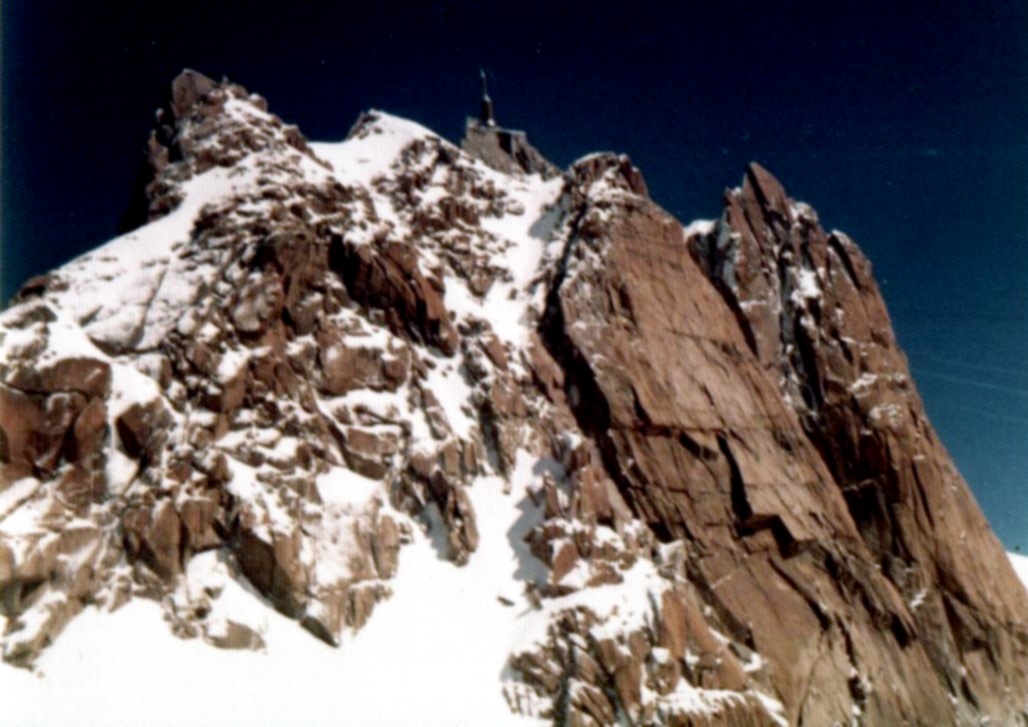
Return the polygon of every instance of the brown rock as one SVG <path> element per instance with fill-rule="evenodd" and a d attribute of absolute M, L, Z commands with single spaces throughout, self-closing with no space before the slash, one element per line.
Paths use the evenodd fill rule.
<path fill-rule="evenodd" d="M 182 569 L 181 549 L 182 543 L 182 523 L 170 501 L 162 501 L 151 509 L 138 506 L 127 511 L 122 519 L 125 547 L 130 557 L 140 560 L 162 579 L 169 580 L 178 575 Z"/>
<path fill-rule="evenodd" d="M 508 367 L 508 360 L 506 351 L 501 340 L 494 334 L 487 335 L 482 344 L 482 348 L 494 366 L 502 371 L 506 371 Z"/>
<path fill-rule="evenodd" d="M 628 522 L 633 515 L 611 479 L 607 477 L 596 467 L 590 464 L 575 470 L 573 477 L 573 500 L 570 508 L 576 519 L 588 524 L 599 524 L 615 526 Z"/>
<path fill-rule="evenodd" d="M 415 249 L 409 245 L 393 242 L 382 246 L 350 245 L 340 239 L 333 242 L 332 265 L 342 276 L 350 297 L 364 305 L 392 312 L 391 326 L 396 334 L 405 331 L 417 340 L 438 347 L 446 356 L 456 353 L 459 337 L 444 306 L 442 296 L 422 273 Z"/>
<path fill-rule="evenodd" d="M 41 441 L 40 433 L 44 428 L 44 414 L 37 398 L 6 386 L 0 386 L 0 429 L 3 433 L 3 461 L 5 465 L 21 466 L 23 472 L 31 472 L 35 461 L 40 458 L 40 447 L 45 452 L 57 445 L 53 442 Z M 14 471 L 15 467 L 5 467 L 5 476 L 8 470 Z"/>
<path fill-rule="evenodd" d="M 297 615 L 305 598 L 306 575 L 302 572 L 299 561 L 299 546 L 296 536 L 272 532 L 270 543 L 249 529 L 243 528 L 237 552 L 237 556 L 242 572 L 257 590 L 269 598 L 277 609 L 287 615 Z"/>
<path fill-rule="evenodd" d="M 173 80 L 171 92 L 171 108 L 177 118 L 183 118 L 188 112 L 193 107 L 216 87 L 216 83 L 209 78 L 188 68 Z"/>
<path fill-rule="evenodd" d="M 62 501 L 74 512 L 83 516 L 87 511 L 91 503 L 101 501 L 105 492 L 105 481 L 102 473 L 86 470 L 78 466 L 64 469 L 57 482 L 55 489 Z"/>
<path fill-rule="evenodd" d="M 462 473 L 462 462 L 460 446 L 456 440 L 451 439 L 444 444 L 439 450 L 437 462 L 442 473 L 448 477 L 449 482 L 459 481 Z"/>
<path fill-rule="evenodd" d="M 251 385 L 249 373 L 247 367 L 243 366 L 227 381 L 220 383 L 216 392 L 205 396 L 204 404 L 206 408 L 216 412 L 225 413 L 235 412 L 243 403 Z"/>
<path fill-rule="evenodd" d="M 597 442 L 608 472 L 630 508 L 664 541 L 684 539 L 705 554 L 696 562 L 694 578 L 718 588 L 707 591 L 708 602 L 730 624 L 735 639 L 750 641 L 775 665 L 769 674 L 792 719 L 820 723 L 850 719 L 846 700 L 811 702 L 803 697 L 814 684 L 821 693 L 849 693 L 845 652 L 825 654 L 824 643 L 859 642 L 861 667 L 891 669 L 903 662 L 920 679 L 879 695 L 881 713 L 898 716 L 916 713 L 932 722 L 951 720 L 944 683 L 925 673 L 926 654 L 903 627 L 884 633 L 879 626 L 883 619 L 904 623 L 907 611 L 888 580 L 856 563 L 869 557 L 832 475 L 782 399 L 775 380 L 764 371 L 735 315 L 687 251 L 680 225 L 638 194 L 644 189 L 619 159 L 594 160 L 571 171 L 581 196 L 569 245 L 582 249 L 567 255 L 575 275 L 556 279 L 542 328 L 547 349 L 565 371 L 565 391 L 582 429 Z M 604 184 L 603 214 L 590 212 L 589 188 L 595 182 Z M 626 699 L 636 699 L 623 672 L 619 692 Z M 846 631 L 826 614 L 841 613 Z"/>
<path fill-rule="evenodd" d="M 535 382 L 545 396 L 551 401 L 558 403 L 564 403 L 564 373 L 539 338 L 537 334 L 533 331 L 530 335 L 528 350 L 530 359 L 529 364 L 531 368 Z"/>
<path fill-rule="evenodd" d="M 361 475 L 374 479 L 380 479 L 386 475 L 390 466 L 387 460 L 399 450 L 399 441 L 396 433 L 381 431 L 371 431 L 349 426 L 345 431 L 343 453 L 348 467 Z"/>
<path fill-rule="evenodd" d="M 686 605 L 681 597 L 673 591 L 666 591 L 661 598 L 661 605 L 658 635 L 658 642 L 661 647 L 668 649 L 672 658 L 679 661 L 684 659 L 688 645 L 688 635 L 687 631 L 690 621 L 687 617 Z M 692 622 L 702 622 L 702 619 L 693 618 Z"/>
<path fill-rule="evenodd" d="M 80 393 L 27 394 L 12 388 L 0 386 L 0 461 L 9 466 L 3 468 L 2 483 L 7 484 L 32 473 L 42 477 L 50 477 L 60 462 L 64 451 L 68 432 L 85 405 L 85 397 Z"/>
<path fill-rule="evenodd" d="M 69 357 L 60 359 L 52 363 L 36 367 L 24 367 L 17 370 L 7 383 L 11 387 L 30 393 L 43 393 L 74 392 L 90 397 L 106 398 L 110 394 L 111 378 L 111 369 L 109 364 L 103 361 L 82 357 Z"/>
<path fill-rule="evenodd" d="M 411 456 L 409 460 L 409 466 L 413 474 L 426 481 L 430 478 L 436 466 L 435 459 L 432 455 L 422 451 L 415 451 Z"/>
<path fill-rule="evenodd" d="M 377 534 L 372 543 L 372 554 L 377 572 L 380 578 L 387 579 L 394 577 L 398 564 L 398 556 L 400 548 L 400 530 L 394 519 L 387 515 L 379 517 Z"/>
<path fill-rule="evenodd" d="M 376 604 L 389 593 L 381 584 L 360 584 L 347 590 L 348 602 L 346 621 L 347 625 L 357 630 L 365 625 Z"/>
<path fill-rule="evenodd" d="M 182 503 L 179 510 L 179 515 L 185 530 L 186 544 L 191 551 L 196 552 L 219 546 L 222 542 L 216 529 L 220 510 L 219 504 L 213 499 L 209 497 L 195 497 Z"/>
<path fill-rule="evenodd" d="M 15 565 L 14 554 L 9 545 L 0 542 L 0 589 L 5 584 L 12 579 L 15 573 Z"/>
<path fill-rule="evenodd" d="M 66 456 L 69 462 L 77 462 L 97 453 L 107 437 L 107 409 L 103 399 L 92 399 L 79 414 L 74 423 L 73 434 L 68 443 Z"/>
<path fill-rule="evenodd" d="M 68 391 L 77 392 L 89 397 L 105 398 L 110 394 L 111 380 L 111 369 L 108 363 L 92 359 L 78 357 L 61 359 L 53 365 L 40 371 L 41 387 L 46 391 Z"/>
<path fill-rule="evenodd" d="M 406 378 L 405 370 L 400 363 L 397 371 L 397 359 L 385 356 L 382 349 L 348 345 L 341 340 L 336 333 L 324 331 L 319 333 L 319 361 L 323 374 L 320 388 L 326 393 L 332 395 L 341 395 L 353 390 L 367 388 L 378 390 L 395 390 Z"/>
<path fill-rule="evenodd" d="M 572 698 L 572 707 L 590 716 L 598 725 L 616 724 L 616 712 L 610 701 L 599 688 L 588 685 L 583 685 L 575 689 Z"/>
<path fill-rule="evenodd" d="M 578 550 L 572 542 L 565 542 L 555 552 L 552 559 L 550 576 L 551 580 L 554 584 L 559 584 L 568 573 L 573 570 L 578 563 L 580 556 Z"/>
<path fill-rule="evenodd" d="M 445 439 L 450 433 L 450 427 L 444 411 L 436 395 L 430 389 L 421 389 L 422 408 L 425 414 L 431 432 L 434 438 L 438 440 Z"/>
<path fill-rule="evenodd" d="M 757 165 L 750 166 L 742 188 L 729 192 L 719 234 L 737 241 L 727 250 L 694 241 L 695 253 L 738 318 L 752 349 L 776 379 L 800 416 L 808 436 L 845 495 L 849 510 L 876 563 L 909 604 L 922 592 L 922 606 L 913 610 L 914 624 L 941 685 L 960 682 L 957 663 L 985 653 L 993 668 L 969 672 L 963 687 L 978 706 L 1001 721 L 1009 720 L 1011 707 L 1002 694 L 1028 680 L 1028 654 L 1022 646 L 1028 633 L 1028 607 L 1003 551 L 926 418 L 868 262 L 857 246 L 842 233 L 825 233 L 812 210 L 792 201 L 775 178 Z M 733 270 L 734 286 L 727 283 L 727 267 Z"/>
<path fill-rule="evenodd" d="M 430 479 L 430 491 L 439 507 L 443 521 L 447 528 L 451 559 L 460 566 L 466 564 L 472 552 L 478 548 L 479 536 L 474 509 L 470 500 L 461 484 L 448 478 L 442 471 L 436 470 Z"/>
<path fill-rule="evenodd" d="M 155 400 L 144 404 L 134 403 L 116 421 L 116 427 L 122 449 L 131 458 L 142 459 L 151 449 L 160 443 L 164 429 L 171 419 L 159 401 Z"/>

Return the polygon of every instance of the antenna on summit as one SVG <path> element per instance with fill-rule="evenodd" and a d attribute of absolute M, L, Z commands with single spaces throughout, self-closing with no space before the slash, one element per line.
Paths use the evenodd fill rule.
<path fill-rule="evenodd" d="M 493 103 L 488 93 L 486 71 L 482 67 L 480 74 L 482 85 L 482 95 L 480 115 L 479 120 L 482 125 L 490 127 L 496 127 L 494 112 Z"/>

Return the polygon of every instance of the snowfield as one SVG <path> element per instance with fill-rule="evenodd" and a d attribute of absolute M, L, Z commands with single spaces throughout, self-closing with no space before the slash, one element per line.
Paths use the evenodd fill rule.
<path fill-rule="evenodd" d="M 259 622 L 268 648 L 261 652 L 217 650 L 199 640 L 180 640 L 170 633 L 157 603 L 137 598 L 110 615 L 91 608 L 74 620 L 57 642 L 43 653 L 36 673 L 0 664 L 0 693 L 4 725 L 225 725 L 342 724 L 365 725 L 528 725 L 541 723 L 510 714 L 499 687 L 510 640 L 517 638 L 525 603 L 506 606 L 497 597 L 515 595 L 508 590 L 519 555 L 511 544 L 523 524 L 512 524 L 513 530 L 483 528 L 482 551 L 463 569 L 441 559 L 430 539 L 421 534 L 403 552 L 393 596 L 380 605 L 366 627 L 336 650 L 313 638 L 296 623 L 265 605 L 258 595 L 230 580 L 231 596 Z M 475 503 L 492 526 L 500 518 L 520 517 L 516 494 L 503 495 L 498 487 L 487 493 L 482 480 L 475 488 Z M 1028 557 L 1010 553 L 1011 562 L 1028 589 Z M 449 672 L 445 683 L 436 678 L 442 666 Z"/>
<path fill-rule="evenodd" d="M 182 640 L 171 634 L 159 604 L 138 597 L 112 614 L 90 609 L 75 619 L 38 661 L 36 673 L 0 664 L 0 699 L 3 725 L 384 725 L 532 725 L 540 722 L 512 715 L 503 697 L 502 680 L 511 643 L 518 640 L 522 617 L 531 611 L 513 574 L 523 566 L 520 537 L 527 526 L 516 490 L 504 496 L 502 482 L 493 478 L 478 480 L 471 493 L 483 526 L 481 548 L 464 568 L 443 559 L 444 546 L 417 530 L 414 543 L 402 549 L 398 576 L 390 582 L 394 595 L 380 604 L 366 626 L 336 649 L 328 646 L 265 604 L 257 593 L 230 578 L 220 601 L 229 598 L 234 619 L 244 612 L 247 624 L 257 627 L 267 645 L 263 652 L 218 650 L 198 639 Z"/>

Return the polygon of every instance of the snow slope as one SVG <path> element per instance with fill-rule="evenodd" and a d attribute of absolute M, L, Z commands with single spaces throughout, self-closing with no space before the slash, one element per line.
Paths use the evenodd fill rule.
<path fill-rule="evenodd" d="M 1008 555 L 1016 573 L 1025 585 L 1026 589 L 1028 589 L 1028 556 L 1011 553 Z"/>
<path fill-rule="evenodd" d="M 143 714 L 147 725 L 217 724 L 222 725 L 340 724 L 369 725 L 525 725 L 543 723 L 510 714 L 498 686 L 511 642 L 524 637 L 526 603 L 504 606 L 498 596 L 518 598 L 520 588 L 513 571 L 525 554 L 516 544 L 532 523 L 527 501 L 514 492 L 503 496 L 500 481 L 482 480 L 473 488 L 473 500 L 484 522 L 481 551 L 462 569 L 443 559 L 429 538 L 419 532 L 414 543 L 403 551 L 393 597 L 381 604 L 365 629 L 336 650 L 309 636 L 297 623 L 271 610 L 255 593 L 230 580 L 231 595 L 260 627 L 268 647 L 261 652 L 217 650 L 198 640 L 184 641 L 173 636 L 162 620 L 162 607 L 151 601 L 137 598 L 111 615 L 92 608 L 81 615 L 40 659 L 37 673 L 0 665 L 0 694 L 4 725 L 138 725 Z M 1011 562 L 1028 588 L 1028 557 L 1010 553 Z M 442 664 L 450 674 L 444 685 L 436 677 Z"/>
<path fill-rule="evenodd" d="M 512 642 L 516 640 L 529 605 L 522 600 L 522 584 L 515 576 L 527 554 L 520 539 L 535 522 L 526 516 L 524 487 L 503 495 L 503 481 L 487 477 L 477 482 L 471 493 L 483 529 L 480 550 L 463 569 L 444 559 L 445 546 L 416 530 L 414 543 L 403 550 L 392 596 L 380 605 L 364 629 L 335 649 L 313 638 L 294 621 L 275 612 L 252 591 L 229 578 L 223 598 L 234 601 L 233 615 L 246 611 L 248 622 L 259 629 L 268 647 L 260 653 L 215 649 L 199 640 L 178 640 L 161 621 L 163 609 L 151 600 L 135 599 L 111 615 L 92 608 L 75 620 L 39 661 L 37 674 L 0 665 L 0 688 L 4 725 L 138 725 L 143 714 L 147 725 L 217 724 L 222 725 L 344 724 L 365 725 L 524 725 L 538 722 L 512 715 L 503 698 L 501 679 Z"/>

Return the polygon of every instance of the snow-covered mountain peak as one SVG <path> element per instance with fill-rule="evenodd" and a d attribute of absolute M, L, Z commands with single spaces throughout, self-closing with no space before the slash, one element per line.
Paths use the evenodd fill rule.
<path fill-rule="evenodd" d="M 264 99 L 227 80 L 217 83 L 194 71 L 186 70 L 173 81 L 170 102 L 157 112 L 157 127 L 151 136 L 150 147 L 151 163 L 158 178 L 163 173 L 175 181 L 181 181 L 215 166 L 232 167 L 250 153 L 261 152 L 266 172 L 274 167 L 275 163 L 293 159 L 293 153 L 311 157 L 306 141 L 297 128 L 283 123 L 278 117 L 269 113 Z"/>
<path fill-rule="evenodd" d="M 87 599 L 118 604 L 126 572 L 112 566 L 119 558 L 145 565 L 147 590 L 215 571 L 189 569 L 190 559 L 224 539 L 235 544 L 218 559 L 325 641 L 337 642 L 345 628 L 360 628 L 376 602 L 387 595 L 400 543 L 410 539 L 412 516 L 437 507 L 453 559 L 463 563 L 479 543 L 473 512 L 462 487 L 488 466 L 481 411 L 491 399 L 501 410 L 528 374 L 514 347 L 528 340 L 531 291 L 550 228 L 542 221 L 561 191 L 561 180 L 499 173 L 419 125 L 377 112 L 365 114 L 344 143 L 308 145 L 243 89 L 186 72 L 173 85 L 173 97 L 154 142 L 151 221 L 24 288 L 19 302 L 0 317 L 7 411 L 42 422 L 50 415 L 33 407 L 66 396 L 62 417 L 84 429 L 67 442 L 46 434 L 12 441 L 18 453 L 4 469 L 13 483 L 4 502 L 5 552 L 21 565 L 76 518 L 93 521 L 89 559 L 96 578 L 73 588 L 47 587 L 49 598 L 12 595 L 18 611 L 36 615 L 13 623 L 4 650 L 9 659 L 29 658 Z M 261 642 L 203 595 L 203 583 L 177 589 L 168 616 L 183 633 L 201 633 L 208 641 Z M 71 381 L 76 375 L 107 382 L 79 392 Z M 217 621 L 196 620 L 193 610 L 220 614 Z M 45 573 L 64 573 L 64 567 L 46 560 Z M 513 463 L 514 441 L 501 458 Z M 51 360 L 66 368 L 51 375 Z"/>
<path fill-rule="evenodd" d="M 718 222 L 683 226 L 650 200 L 641 174 L 624 155 L 590 154 L 561 174 L 518 131 L 471 119 L 460 148 L 414 122 L 370 110 L 341 143 L 308 143 L 243 88 L 188 72 L 177 79 L 152 141 L 146 224 L 28 285 L 0 319 L 0 648 L 6 661 L 60 671 L 58 634 L 85 609 L 163 616 L 154 628 L 230 650 L 264 650 L 285 693 L 311 695 L 289 709 L 411 722 L 406 705 L 446 704 L 445 721 L 676 724 L 892 723 L 916 719 L 942 724 L 1023 714 L 1028 628 L 1020 585 L 924 416 L 865 259 L 850 239 L 829 233 L 766 172 L 753 167 Z M 204 713 L 206 721 L 272 721 L 260 699 L 230 715 Z M 298 659 L 329 675 L 311 687 Z M 338 653 L 304 651 L 321 642 L 340 647 Z"/>
<path fill-rule="evenodd" d="M 590 153 L 580 158 L 573 163 L 568 172 L 569 179 L 583 194 L 601 195 L 605 193 L 610 194 L 620 191 L 648 199 L 648 192 L 641 172 L 631 162 L 627 155 L 608 152 Z"/>

